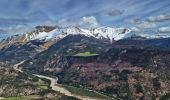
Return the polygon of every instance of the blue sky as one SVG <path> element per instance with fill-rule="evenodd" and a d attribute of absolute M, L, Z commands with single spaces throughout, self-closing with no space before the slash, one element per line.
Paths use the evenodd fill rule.
<path fill-rule="evenodd" d="M 134 29 L 135 32 L 151 32 L 170 33 L 170 0 L 0 0 L 0 38 L 2 38 L 15 34 L 23 33 L 30 30 L 33 27 L 37 25 L 49 25 L 70 26 L 77 26 L 87 28 L 102 26 L 121 27 L 126 27 Z"/>

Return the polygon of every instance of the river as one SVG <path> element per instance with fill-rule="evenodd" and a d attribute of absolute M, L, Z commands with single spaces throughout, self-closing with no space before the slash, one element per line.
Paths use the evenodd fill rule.
<path fill-rule="evenodd" d="M 98 99 L 85 96 L 81 96 L 79 95 L 73 94 L 66 89 L 60 85 L 57 85 L 58 83 L 57 84 L 58 78 L 54 79 L 54 78 L 42 75 L 37 74 L 33 74 L 31 75 L 36 76 L 40 78 L 44 78 L 47 79 L 51 81 L 50 88 L 51 86 L 52 90 L 57 91 L 64 94 L 68 96 L 72 96 L 78 98 L 82 100 L 101 100 L 103 99 Z M 14 69 L 22 73 L 27 73 L 23 71 L 22 70 L 22 69 L 18 67 L 20 65 L 24 63 L 24 61 L 22 61 L 19 63 L 14 65 Z"/>

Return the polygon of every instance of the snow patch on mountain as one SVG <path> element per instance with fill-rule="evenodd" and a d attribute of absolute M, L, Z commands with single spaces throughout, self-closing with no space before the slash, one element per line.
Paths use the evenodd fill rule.
<path fill-rule="evenodd" d="M 71 35 L 75 35 L 80 34 L 90 37 L 94 37 L 98 39 L 107 39 L 111 41 L 112 42 L 114 40 L 119 40 L 123 38 L 129 33 L 131 32 L 131 30 L 124 28 L 119 28 L 103 27 L 95 28 L 88 30 L 89 29 L 84 29 L 76 27 L 70 27 L 66 28 L 57 28 L 49 32 L 41 31 L 43 32 L 37 32 L 37 31 L 30 34 L 27 34 L 27 39 L 34 40 L 43 40 L 47 41 L 53 39 L 60 39 L 65 37 L 66 36 Z"/>
<path fill-rule="evenodd" d="M 39 32 L 37 35 L 36 33 L 29 35 L 29 39 L 32 40 L 37 40 L 35 39 L 44 40 L 49 40 L 55 37 L 56 36 L 58 31 L 56 30 L 58 29 L 55 29 L 49 32 Z M 27 34 L 27 36 L 28 36 L 28 35 Z"/>
<path fill-rule="evenodd" d="M 119 40 L 123 38 L 129 33 L 131 32 L 131 30 L 123 28 L 118 28 L 104 27 L 99 27 L 101 28 L 96 28 L 91 30 L 92 35 L 93 34 L 98 38 L 106 38 L 110 39 L 111 43 L 113 40 Z"/>

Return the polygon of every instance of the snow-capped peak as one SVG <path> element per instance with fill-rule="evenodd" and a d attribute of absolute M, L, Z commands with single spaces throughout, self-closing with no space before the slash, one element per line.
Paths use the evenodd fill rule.
<path fill-rule="evenodd" d="M 108 39 L 112 42 L 114 38 L 114 40 L 118 40 L 124 38 L 126 34 L 127 34 L 132 31 L 128 30 L 130 29 L 122 28 L 117 28 L 105 27 L 101 27 L 88 30 L 89 29 L 84 29 L 76 27 L 70 27 L 66 28 L 53 28 L 53 29 L 49 31 L 45 31 L 44 27 L 42 32 L 42 30 L 40 31 L 35 31 L 28 34 L 26 34 L 26 38 L 30 40 L 43 40 L 47 41 L 53 39 L 59 39 L 63 38 L 68 35 L 75 35 L 80 34 L 90 37 L 94 37 L 98 39 L 103 39 L 103 38 Z"/>
<path fill-rule="evenodd" d="M 113 39 L 115 40 L 119 40 L 125 37 L 125 35 L 131 32 L 131 30 L 124 28 L 118 28 L 104 27 L 99 27 L 101 28 L 96 28 L 91 30 L 92 35 L 93 34 L 98 38 L 109 38 L 112 43 Z"/>

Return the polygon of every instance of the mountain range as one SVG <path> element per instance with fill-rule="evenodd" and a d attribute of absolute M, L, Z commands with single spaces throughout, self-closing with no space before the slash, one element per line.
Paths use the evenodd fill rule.
<path fill-rule="evenodd" d="M 38 26 L 34 28 L 36 29 L 32 31 L 22 35 L 18 35 L 12 36 L 8 38 L 1 41 L 0 43 L 1 53 L 0 51 L 1 56 L 0 59 L 8 61 L 9 60 L 7 59 L 17 60 L 19 61 L 12 61 L 10 60 L 10 64 L 12 62 L 16 62 L 20 61 L 24 58 L 27 59 L 33 56 L 38 53 L 43 51 L 47 49 L 54 44 L 68 36 L 71 36 L 80 35 L 87 38 L 92 39 L 92 37 L 95 41 L 99 41 L 105 44 L 109 44 L 109 42 L 111 43 L 116 40 L 118 40 L 126 36 L 130 31 L 129 29 L 123 28 L 118 28 L 102 27 L 89 30 L 85 29 L 81 29 L 77 27 L 59 28 L 60 27 L 46 26 Z M 16 59 L 13 58 L 17 57 L 16 58 Z M 5 56 L 5 60 L 4 58 Z"/>
<path fill-rule="evenodd" d="M 149 37 L 134 35 L 131 29 L 124 28 L 102 27 L 95 28 L 91 29 L 84 29 L 76 27 L 68 27 L 64 28 L 55 26 L 37 26 L 33 31 L 20 35 L 16 35 L 3 40 L 0 43 L 0 65 L 2 66 L 11 67 L 19 62 L 24 61 L 24 63 L 19 66 L 23 71 L 32 74 L 38 74 L 45 75 L 53 77 L 58 77 L 58 82 L 63 85 L 67 85 L 76 87 L 81 88 L 85 88 L 99 92 L 110 97 L 116 97 L 120 99 L 127 100 L 152 100 L 160 99 L 165 100 L 170 97 L 170 89 L 169 85 L 170 73 L 169 65 L 170 57 L 170 38 L 153 37 Z"/>

